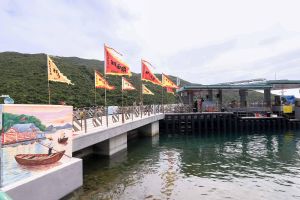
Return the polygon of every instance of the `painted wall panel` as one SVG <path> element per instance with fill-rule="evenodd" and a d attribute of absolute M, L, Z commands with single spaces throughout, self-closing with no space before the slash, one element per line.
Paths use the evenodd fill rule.
<path fill-rule="evenodd" d="M 1 153 L 1 186 L 4 186 L 22 179 L 30 177 L 36 174 L 44 173 L 53 167 L 69 161 L 72 156 L 72 116 L 73 110 L 72 106 L 50 105 L 29 105 L 7 104 L 1 105 L 2 110 Z"/>

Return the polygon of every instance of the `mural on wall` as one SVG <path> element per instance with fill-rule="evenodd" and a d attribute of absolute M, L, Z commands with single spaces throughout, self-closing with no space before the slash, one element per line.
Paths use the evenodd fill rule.
<path fill-rule="evenodd" d="M 2 120 L 1 143 L 1 185 L 3 186 L 39 173 L 42 173 L 54 167 L 69 161 L 72 156 L 72 114 L 73 110 L 72 106 L 46 105 L 2 105 Z"/>
<path fill-rule="evenodd" d="M 2 152 L 1 148 L 2 144 L 1 146 L 1 140 L 0 143 L 0 187 L 2 184 L 2 177 L 3 173 L 2 166 Z M 2 106 L 0 103 L 0 138 L 2 138 Z"/>

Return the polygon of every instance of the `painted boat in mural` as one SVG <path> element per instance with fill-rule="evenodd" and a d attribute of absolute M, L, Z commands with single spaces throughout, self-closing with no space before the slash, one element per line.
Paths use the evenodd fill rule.
<path fill-rule="evenodd" d="M 58 143 L 62 144 L 66 144 L 68 140 L 68 137 L 63 137 L 65 138 L 58 138 Z"/>
<path fill-rule="evenodd" d="M 49 155 L 47 154 L 17 154 L 15 157 L 15 159 L 19 164 L 28 166 L 45 165 L 54 163 L 60 160 L 64 154 L 65 152 L 66 151 L 61 151 L 59 152 L 53 153 Z"/>

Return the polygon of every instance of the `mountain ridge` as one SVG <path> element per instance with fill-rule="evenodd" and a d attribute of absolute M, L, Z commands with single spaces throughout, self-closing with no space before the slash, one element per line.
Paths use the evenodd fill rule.
<path fill-rule="evenodd" d="M 0 68 L 1 72 L 0 83 L 0 94 L 8 94 L 19 104 L 48 104 L 48 90 L 47 67 L 46 54 L 42 53 L 37 53 L 31 54 L 8 51 L 6 52 L 0 52 Z M 58 67 L 61 72 L 71 80 L 74 86 L 55 82 L 49 82 L 51 97 L 51 104 L 58 104 L 63 100 L 66 104 L 78 107 L 90 106 L 95 105 L 94 70 L 103 71 L 104 61 L 93 59 L 86 59 L 73 56 L 71 57 L 51 56 L 52 59 Z M 124 105 L 130 105 L 134 102 L 138 103 L 140 100 L 140 73 L 132 72 L 132 76 L 126 78 L 138 89 L 135 91 L 124 91 Z M 107 92 L 107 105 L 121 105 L 121 77 L 117 76 L 106 76 L 109 82 L 117 88 L 115 90 Z M 143 99 L 145 104 L 161 103 L 161 87 L 149 83 L 145 83 L 149 89 L 155 93 L 155 96 L 144 95 Z M 96 105 L 104 105 L 104 89 L 96 89 Z M 175 103 L 175 95 L 164 93 L 164 103 Z M 181 86 L 190 83 L 181 79 Z M 170 75 L 170 78 L 176 82 L 176 77 Z M 157 75 L 159 79 L 162 75 Z"/>

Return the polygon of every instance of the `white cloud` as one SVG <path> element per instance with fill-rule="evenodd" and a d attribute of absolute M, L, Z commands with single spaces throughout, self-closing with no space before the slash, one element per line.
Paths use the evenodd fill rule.
<path fill-rule="evenodd" d="M 0 51 L 45 52 L 56 55 L 103 59 L 103 44 L 106 43 L 117 49 L 124 54 L 124 58 L 132 67 L 132 71 L 140 72 L 140 59 L 145 58 L 157 67 L 157 72 L 163 72 L 179 76 L 192 82 L 207 83 L 212 83 L 263 77 L 272 79 L 277 71 L 277 77 L 287 79 L 298 78 L 295 74 L 299 71 L 300 61 L 296 58 L 300 49 L 300 28 L 298 20 L 300 16 L 299 10 L 300 2 L 296 0 L 251 0 L 246 1 L 234 0 L 183 0 L 124 0 L 102 1 L 65 0 L 43 1 L 34 0 L 24 1 L 16 1 L 2 0 L 0 4 Z"/>

